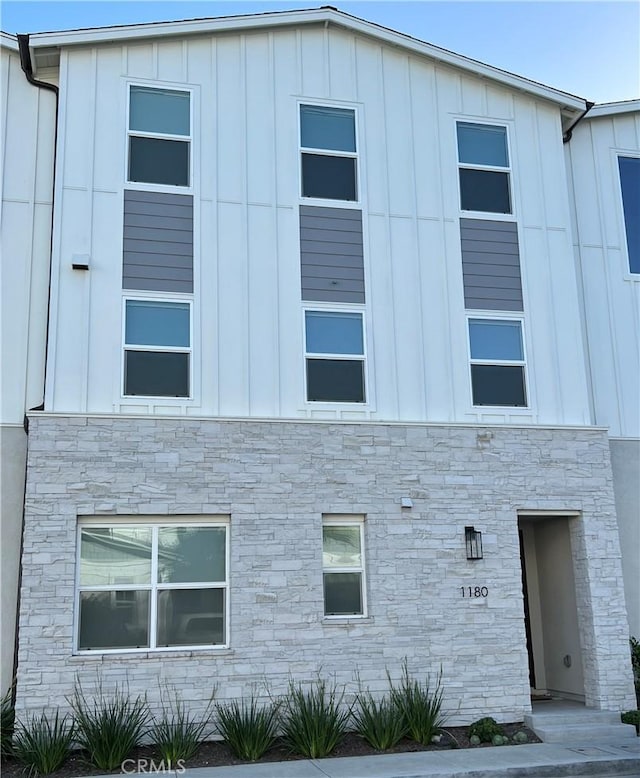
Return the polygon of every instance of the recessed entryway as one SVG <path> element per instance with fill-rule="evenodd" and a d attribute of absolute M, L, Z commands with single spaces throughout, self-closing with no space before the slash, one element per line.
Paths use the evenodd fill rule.
<path fill-rule="evenodd" d="M 583 702 L 585 697 L 582 656 L 580 640 L 570 533 L 570 522 L 579 521 L 579 517 L 562 515 L 547 516 L 521 515 L 518 520 L 522 566 L 522 573 L 530 683 L 533 698 L 556 697 Z"/>

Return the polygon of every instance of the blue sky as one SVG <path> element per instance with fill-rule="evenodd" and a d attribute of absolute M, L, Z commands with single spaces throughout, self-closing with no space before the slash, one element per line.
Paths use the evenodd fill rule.
<path fill-rule="evenodd" d="M 306 8 L 332 4 L 344 11 L 473 58 L 597 102 L 640 98 L 640 2 L 629 0 L 606 2 L 579 0 L 544 2 L 512 2 L 508 0 L 460 2 L 456 0 L 388 2 L 322 0 L 297 2 L 208 1 L 160 2 L 155 1 L 105 2 L 86 0 L 41 2 L 25 0 L 2 0 L 0 7 L 0 26 L 7 32 L 32 32 L 98 26 Z"/>

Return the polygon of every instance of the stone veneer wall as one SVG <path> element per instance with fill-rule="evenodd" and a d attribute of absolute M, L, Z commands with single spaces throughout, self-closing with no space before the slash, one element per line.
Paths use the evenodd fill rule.
<path fill-rule="evenodd" d="M 405 656 L 412 671 L 434 675 L 442 668 L 446 706 L 455 725 L 490 713 L 500 720 L 518 720 L 530 706 L 517 525 L 517 510 L 581 510 L 581 517 L 570 521 L 588 705 L 627 709 L 634 706 L 607 433 L 594 429 L 487 428 L 455 426 L 176 419 L 31 415 L 30 422 L 17 699 L 18 712 L 63 706 L 77 676 L 89 691 L 100 674 L 104 688 L 126 680 L 132 693 L 146 692 L 156 706 L 161 682 L 175 685 L 194 712 L 203 709 L 215 684 L 218 700 L 247 694 L 267 680 L 274 695 L 285 691 L 288 679 L 309 680 L 321 673 L 356 689 L 355 676 L 375 690 L 386 689 L 385 667 L 396 677 Z M 73 657 L 76 516 L 195 514 L 229 514 L 231 529 L 230 649 Z M 369 618 L 339 624 L 323 621 L 321 558 L 322 513 L 364 514 Z M 483 530 L 484 560 L 466 561 L 464 525 Z M 461 598 L 462 585 L 489 587 L 487 599 Z M 401 497 L 412 497 L 413 509 L 401 509 Z"/>

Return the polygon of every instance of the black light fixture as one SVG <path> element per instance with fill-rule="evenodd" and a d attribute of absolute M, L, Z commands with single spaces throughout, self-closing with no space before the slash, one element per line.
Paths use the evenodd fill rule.
<path fill-rule="evenodd" d="M 482 537 L 482 532 L 475 530 L 473 526 L 465 526 L 465 539 L 467 558 L 469 560 L 477 560 L 483 558 Z"/>

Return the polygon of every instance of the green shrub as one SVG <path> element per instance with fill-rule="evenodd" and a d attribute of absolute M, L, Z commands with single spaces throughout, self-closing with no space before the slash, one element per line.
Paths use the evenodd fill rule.
<path fill-rule="evenodd" d="M 127 690 L 123 690 L 116 685 L 115 690 L 109 695 L 104 695 L 101 682 L 95 699 L 89 701 L 78 681 L 73 696 L 68 700 L 74 711 L 77 730 L 76 738 L 79 744 L 86 752 L 91 763 L 101 770 L 112 770 L 120 766 L 131 750 L 139 744 L 146 730 L 150 714 L 146 706 L 146 699 L 139 696 L 132 702 Z"/>
<path fill-rule="evenodd" d="M 151 741 L 163 761 L 175 766 L 179 760 L 188 760 L 194 756 L 202 742 L 208 737 L 211 708 L 208 706 L 201 720 L 195 721 L 186 710 L 183 703 L 175 692 L 164 707 L 161 717 L 153 719 L 151 730 Z"/>
<path fill-rule="evenodd" d="M 398 743 L 406 733 L 404 718 L 390 697 L 385 697 L 377 702 L 369 691 L 358 693 L 352 714 L 354 720 L 356 732 L 360 735 L 376 750 L 383 751 L 390 749 Z"/>
<path fill-rule="evenodd" d="M 628 711 L 621 714 L 621 719 L 623 723 L 628 724 L 634 725 L 638 734 L 640 735 L 640 710 L 636 710 L 632 711 Z"/>
<path fill-rule="evenodd" d="M 438 675 L 434 689 L 430 689 L 430 681 L 428 677 L 424 683 L 410 677 L 405 659 L 402 666 L 402 675 L 398 686 L 394 686 L 388 674 L 392 702 L 400 714 L 407 734 L 413 740 L 423 745 L 429 745 L 434 737 L 446 722 L 446 715 L 442 713 L 443 691 L 441 684 L 442 672 Z"/>
<path fill-rule="evenodd" d="M 279 724 L 278 711 L 280 706 L 276 703 L 260 706 L 253 695 L 248 702 L 244 700 L 240 703 L 236 701 L 216 706 L 218 718 L 218 729 L 223 739 L 238 758 L 248 761 L 256 761 L 272 746 L 277 734 Z"/>
<path fill-rule="evenodd" d="M 282 725 L 284 741 L 291 751 L 309 758 L 319 758 L 328 756 L 338 745 L 346 733 L 350 717 L 350 709 L 341 708 L 344 695 L 344 690 L 339 695 L 335 685 L 328 689 L 324 680 L 317 680 L 307 692 L 301 686 L 290 683 L 288 693 L 283 702 Z"/>
<path fill-rule="evenodd" d="M 630 643 L 632 666 L 635 690 L 638 707 L 640 707 L 640 642 L 634 637 L 630 637 Z"/>
<path fill-rule="evenodd" d="M 47 775 L 59 769 L 69 756 L 74 735 L 73 722 L 69 721 L 67 716 L 60 718 L 57 710 L 54 717 L 51 721 L 44 713 L 38 718 L 34 717 L 23 724 L 19 722 L 15 731 L 13 745 L 13 754 L 25 765 L 30 768 L 30 775 Z"/>
<path fill-rule="evenodd" d="M 14 731 L 15 719 L 15 712 L 12 693 L 14 689 L 10 688 L 1 700 L 0 715 L 0 753 L 2 757 L 8 756 L 11 752 L 12 748 L 12 739 Z"/>
<path fill-rule="evenodd" d="M 470 737 L 475 736 L 479 737 L 481 742 L 491 742 L 496 735 L 501 736 L 503 735 L 503 728 L 492 717 L 484 717 L 471 724 L 468 733 Z"/>

